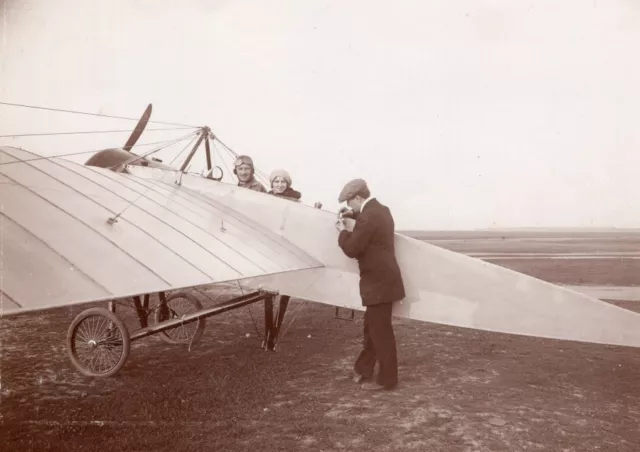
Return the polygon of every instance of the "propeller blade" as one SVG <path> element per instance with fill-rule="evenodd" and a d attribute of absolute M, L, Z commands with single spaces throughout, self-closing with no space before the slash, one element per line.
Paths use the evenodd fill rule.
<path fill-rule="evenodd" d="M 145 111 L 123 148 L 128 153 L 138 140 L 145 128 L 150 118 L 152 111 L 152 104 L 150 103 L 147 107 Z"/>

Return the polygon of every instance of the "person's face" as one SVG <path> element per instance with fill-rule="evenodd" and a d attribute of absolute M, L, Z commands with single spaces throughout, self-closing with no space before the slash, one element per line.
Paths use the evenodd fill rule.
<path fill-rule="evenodd" d="M 272 189 L 273 189 L 275 193 L 282 193 L 286 190 L 288 185 L 286 180 L 279 176 L 274 179 L 274 180 L 272 184 Z"/>
<path fill-rule="evenodd" d="M 245 182 L 249 181 L 250 180 L 252 175 L 252 171 L 251 166 L 246 164 L 242 164 L 242 165 L 236 167 L 237 175 L 240 181 Z"/>
<path fill-rule="evenodd" d="M 357 196 L 347 201 L 347 206 L 353 210 L 354 212 L 359 213 L 363 202 L 363 199 L 359 196 Z"/>

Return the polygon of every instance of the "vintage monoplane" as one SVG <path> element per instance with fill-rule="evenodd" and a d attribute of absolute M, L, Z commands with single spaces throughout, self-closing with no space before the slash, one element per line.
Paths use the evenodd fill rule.
<path fill-rule="evenodd" d="M 68 328 L 68 352 L 73 365 L 85 375 L 107 377 L 121 370 L 129 354 L 130 342 L 157 333 L 170 343 L 193 344 L 202 336 L 206 318 L 263 300 L 265 309 L 265 348 L 274 349 L 290 296 L 349 309 L 360 310 L 358 262 L 345 256 L 336 244 L 335 213 L 222 182 L 214 173 L 222 168 L 212 166 L 209 141 L 218 139 L 207 126 L 199 129 L 197 141 L 180 167 L 173 167 L 147 155 L 137 155 L 130 152 L 147 124 L 151 111 L 150 105 L 123 148 L 98 151 L 84 165 L 59 157 L 45 157 L 14 147 L 0 147 L 1 306 L 3 316 L 83 303 L 107 303 L 107 308 L 96 306 L 82 311 Z M 423 321 L 484 330 L 557 339 L 640 347 L 640 315 L 591 297 L 476 259 L 396 234 L 396 252 L 406 286 L 407 297 L 395 305 L 393 314 Z M 243 294 L 205 308 L 189 289 L 237 281 Z M 130 332 L 116 312 L 116 306 L 131 302 L 137 311 L 141 328 Z M 202 175 L 186 173 L 190 161 L 204 141 L 208 170 Z M 280 297 L 276 318 L 273 313 L 276 295 Z"/>

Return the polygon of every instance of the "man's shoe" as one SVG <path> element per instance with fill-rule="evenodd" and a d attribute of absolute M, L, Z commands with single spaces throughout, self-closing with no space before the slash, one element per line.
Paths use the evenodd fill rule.
<path fill-rule="evenodd" d="M 351 378 L 354 383 L 359 384 L 364 382 L 369 379 L 361 375 L 354 371 Z"/>
<path fill-rule="evenodd" d="M 381 390 L 390 390 L 394 389 L 397 385 L 388 386 L 384 386 L 372 381 L 367 381 L 362 384 L 361 387 L 362 390 L 376 391 Z"/>

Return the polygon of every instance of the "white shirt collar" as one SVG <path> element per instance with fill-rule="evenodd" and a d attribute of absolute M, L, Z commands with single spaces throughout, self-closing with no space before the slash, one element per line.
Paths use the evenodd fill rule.
<path fill-rule="evenodd" d="M 373 198 L 375 197 L 371 196 L 364 201 L 363 202 L 361 206 L 360 211 L 361 212 L 363 211 L 365 206 L 370 200 L 375 199 Z"/>

